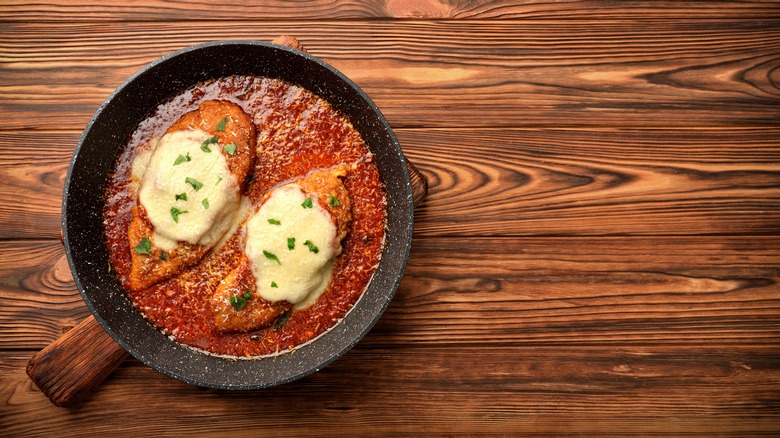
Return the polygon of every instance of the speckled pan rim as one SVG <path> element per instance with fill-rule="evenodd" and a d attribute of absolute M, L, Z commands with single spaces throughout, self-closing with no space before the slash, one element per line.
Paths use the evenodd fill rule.
<path fill-rule="evenodd" d="M 368 96 L 354 83 L 336 69 L 315 57 L 284 46 L 256 41 L 229 40 L 199 44 L 165 55 L 135 73 L 114 91 L 98 109 L 86 127 L 75 150 L 68 169 L 63 197 L 62 229 L 67 259 L 77 287 L 89 309 L 107 333 L 132 355 L 145 364 L 166 375 L 194 385 L 220 389 L 255 389 L 273 386 L 296 380 L 321 369 L 348 351 L 367 334 L 385 311 L 400 283 L 408 258 L 412 240 L 413 222 L 412 190 L 404 156 L 388 122 Z M 69 221 L 73 206 L 80 204 L 75 188 L 84 183 L 79 173 L 86 164 L 78 166 L 91 145 L 93 132 L 105 114 L 125 91 L 166 64 L 213 48 L 245 49 L 252 52 L 261 51 L 294 58 L 326 74 L 356 95 L 356 104 L 365 108 L 378 132 L 370 137 L 387 139 L 381 147 L 365 138 L 377 160 L 388 195 L 388 240 L 378 269 L 367 289 L 343 320 L 323 335 L 292 353 L 250 361 L 232 361 L 197 352 L 165 337 L 137 313 L 106 266 L 97 266 L 90 260 L 86 264 L 79 240 L 89 240 L 94 251 L 94 237 L 77 236 L 76 217 Z M 125 319 L 117 323 L 117 314 L 124 315 Z M 93 206 L 90 213 L 94 216 L 96 212 Z M 311 90 L 321 95 L 323 90 Z"/>

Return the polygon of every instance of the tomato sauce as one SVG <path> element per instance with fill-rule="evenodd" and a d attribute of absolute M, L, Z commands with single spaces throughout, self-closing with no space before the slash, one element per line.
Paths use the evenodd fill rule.
<path fill-rule="evenodd" d="M 111 266 L 122 283 L 126 285 L 131 259 L 127 231 L 137 194 L 131 179 L 132 162 L 139 153 L 150 148 L 152 139 L 161 137 L 171 124 L 205 100 L 222 99 L 237 103 L 253 118 L 258 132 L 257 157 L 244 194 L 253 206 L 276 186 L 304 176 L 312 170 L 348 163 L 354 165 L 344 180 L 352 205 L 352 221 L 347 235 L 342 242 L 342 252 L 336 259 L 330 283 L 316 303 L 307 308 L 293 311 L 287 322 L 249 333 L 221 334 L 215 328 L 209 300 L 222 279 L 236 266 L 241 254 L 239 231 L 218 248 L 212 251 L 196 266 L 167 281 L 138 292 L 127 291 L 129 298 L 140 313 L 163 333 L 179 342 L 213 354 L 236 357 L 258 357 L 289 351 L 317 337 L 339 322 L 360 297 L 378 266 L 383 246 L 386 221 L 386 197 L 373 156 L 360 135 L 346 117 L 314 93 L 283 80 L 260 77 L 232 76 L 196 85 L 180 93 L 159 106 L 136 128 L 119 156 L 105 193 L 104 228 Z"/>

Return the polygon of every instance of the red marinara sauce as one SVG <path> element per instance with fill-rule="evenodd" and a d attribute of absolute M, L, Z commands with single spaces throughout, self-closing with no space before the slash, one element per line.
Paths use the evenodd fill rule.
<path fill-rule="evenodd" d="M 232 76 L 199 84 L 178 94 L 156 108 L 134 131 L 119 156 L 105 192 L 104 229 L 111 266 L 122 283 L 126 284 L 131 258 L 127 232 L 137 195 L 135 186 L 131 181 L 132 162 L 140 152 L 151 148 L 151 141 L 162 136 L 170 125 L 205 100 L 220 99 L 237 103 L 253 118 L 258 132 L 257 158 L 244 194 L 255 205 L 269 191 L 280 184 L 302 177 L 313 169 L 329 168 L 342 163 L 354 164 L 353 169 L 343 180 L 351 200 L 353 218 L 347 235 L 342 242 L 342 252 L 336 259 L 330 283 L 316 303 L 307 308 L 293 311 L 287 322 L 249 333 L 221 334 L 215 329 L 209 299 L 223 278 L 236 266 L 241 250 L 237 233 L 224 244 L 211 252 L 196 266 L 171 279 L 138 292 L 128 292 L 129 298 L 142 315 L 162 332 L 178 342 L 218 355 L 241 357 L 257 357 L 289 351 L 317 337 L 339 322 L 363 293 L 378 265 L 384 243 L 386 220 L 386 197 L 373 156 L 360 135 L 345 116 L 312 92 L 283 80 L 248 76 Z"/>

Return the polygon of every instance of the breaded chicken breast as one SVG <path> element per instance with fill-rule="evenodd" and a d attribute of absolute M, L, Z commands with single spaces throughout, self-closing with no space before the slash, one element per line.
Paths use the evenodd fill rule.
<path fill-rule="evenodd" d="M 133 260 L 127 286 L 132 290 L 142 290 L 169 278 L 198 263 L 223 236 L 233 222 L 247 178 L 255 159 L 256 131 L 252 119 L 237 105 L 228 101 L 210 100 L 202 103 L 199 108 L 184 115 L 171 126 L 157 143 L 141 180 L 138 192 L 138 201 L 132 212 L 132 220 L 127 232 Z"/>
<path fill-rule="evenodd" d="M 236 268 L 221 282 L 211 300 L 214 322 L 221 332 L 245 332 L 263 328 L 271 324 L 278 317 L 296 306 L 311 304 L 328 285 L 333 261 L 341 251 L 341 242 L 347 234 L 352 216 L 349 196 L 341 179 L 349 169 L 346 165 L 333 169 L 313 171 L 305 177 L 272 190 L 252 213 L 244 226 L 244 255 Z"/>

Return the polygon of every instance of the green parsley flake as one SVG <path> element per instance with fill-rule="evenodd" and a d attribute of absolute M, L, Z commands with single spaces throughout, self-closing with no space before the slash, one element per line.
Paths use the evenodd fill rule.
<path fill-rule="evenodd" d="M 274 331 L 277 331 L 281 329 L 286 323 L 289 319 L 291 315 L 291 310 L 289 310 L 282 315 L 281 316 L 277 321 L 274 326 Z"/>
<path fill-rule="evenodd" d="M 220 176 L 218 176 L 218 179 L 216 183 L 214 184 L 217 185 L 224 179 Z"/>
<path fill-rule="evenodd" d="M 235 144 L 231 142 L 224 146 L 223 149 L 226 153 L 232 156 L 235 154 L 236 150 L 236 146 Z"/>
<path fill-rule="evenodd" d="M 211 150 L 209 147 L 209 145 L 218 143 L 218 140 L 216 136 L 213 136 L 203 141 L 200 147 L 201 150 L 210 154 Z"/>
<path fill-rule="evenodd" d="M 304 202 L 301 204 L 303 208 L 312 208 L 313 206 L 312 198 L 311 197 L 307 197 Z"/>
<path fill-rule="evenodd" d="M 243 297 L 239 296 L 231 296 L 229 301 L 236 311 L 240 310 L 246 306 L 247 302 Z"/>
<path fill-rule="evenodd" d="M 228 118 L 227 116 L 220 120 L 216 126 L 215 130 L 221 132 L 225 130 L 227 122 L 228 122 Z"/>
<path fill-rule="evenodd" d="M 295 238 L 293 237 L 289 237 L 291 238 L 287 238 L 287 245 L 289 250 L 293 250 L 295 247 Z"/>
<path fill-rule="evenodd" d="M 187 194 L 185 193 L 175 194 L 175 200 L 182 200 L 187 201 Z"/>
<path fill-rule="evenodd" d="M 268 223 L 274 225 L 281 225 L 281 222 L 279 220 L 271 218 L 272 219 L 268 219 Z"/>
<path fill-rule="evenodd" d="M 276 261 L 280 266 L 281 264 L 281 263 L 279 259 L 276 255 L 265 250 L 263 250 L 263 253 L 265 257 L 271 260 Z"/>
<path fill-rule="evenodd" d="M 160 256 L 159 256 L 161 260 L 166 261 L 168 258 L 167 253 L 163 251 L 161 251 Z"/>
<path fill-rule="evenodd" d="M 176 165 L 182 164 L 182 163 L 191 161 L 191 156 L 190 158 L 189 153 L 188 152 L 186 156 L 180 154 L 177 158 L 174 163 L 174 167 Z"/>
<path fill-rule="evenodd" d="M 148 237 L 143 237 L 139 243 L 135 248 L 135 250 L 138 254 L 151 255 L 151 243 Z"/>
<path fill-rule="evenodd" d="M 315 254 L 319 252 L 319 250 L 315 244 L 309 240 L 307 240 L 303 243 L 310 249 L 311 252 L 315 253 Z"/>
<path fill-rule="evenodd" d="M 274 281 L 271 282 L 271 287 L 274 288 L 278 288 L 278 286 L 276 282 Z"/>
<path fill-rule="evenodd" d="M 205 210 L 209 208 L 209 202 L 207 198 L 205 198 L 202 200 L 202 204 Z"/>
<path fill-rule="evenodd" d="M 188 177 L 185 178 L 185 183 L 190 184 L 193 188 L 195 191 L 199 191 L 202 187 L 204 185 L 200 182 L 192 178 Z"/>
<path fill-rule="evenodd" d="M 251 292 L 249 291 L 245 291 L 243 294 L 243 298 L 247 300 L 249 300 L 251 297 Z"/>
<path fill-rule="evenodd" d="M 338 200 L 334 195 L 330 195 L 329 200 L 329 202 L 331 206 L 336 207 L 340 206 L 340 202 Z"/>
<path fill-rule="evenodd" d="M 175 207 L 171 207 L 170 212 L 171 215 L 174 221 L 177 223 L 179 222 L 179 215 L 184 214 L 189 212 L 187 211 L 182 211 Z"/>

